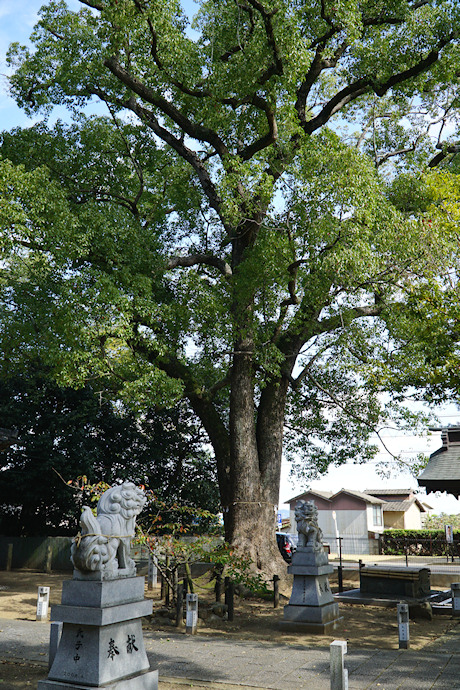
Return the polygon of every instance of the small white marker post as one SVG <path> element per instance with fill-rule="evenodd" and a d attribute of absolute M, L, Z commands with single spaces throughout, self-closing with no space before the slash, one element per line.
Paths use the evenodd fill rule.
<path fill-rule="evenodd" d="M 397 617 L 398 621 L 399 643 L 399 649 L 408 649 L 410 645 L 409 626 L 409 607 L 407 603 L 401 602 L 397 604 Z"/>
<path fill-rule="evenodd" d="M 344 656 L 347 652 L 347 641 L 335 640 L 330 645 L 330 686 L 331 690 L 348 690 L 348 670 L 344 666 Z"/>
<path fill-rule="evenodd" d="M 452 613 L 453 617 L 460 617 L 460 583 L 451 583 L 452 603 Z"/>
<path fill-rule="evenodd" d="M 37 603 L 36 620 L 39 621 L 48 621 L 48 611 L 49 603 L 50 587 L 38 586 L 38 593 Z"/>
<path fill-rule="evenodd" d="M 186 598 L 186 634 L 195 634 L 197 629 L 198 611 L 198 594 L 187 593 Z"/>
<path fill-rule="evenodd" d="M 63 623 L 61 622 L 53 621 L 50 625 L 50 633 L 49 656 L 49 662 L 48 667 L 50 670 L 54 660 L 61 637 L 62 633 Z"/>

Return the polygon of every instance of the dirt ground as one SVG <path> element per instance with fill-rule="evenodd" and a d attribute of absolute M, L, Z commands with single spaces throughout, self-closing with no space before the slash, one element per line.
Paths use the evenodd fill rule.
<path fill-rule="evenodd" d="M 332 635 L 303 634 L 280 631 L 278 625 L 283 615 L 283 605 L 289 600 L 282 596 L 279 609 L 274 609 L 273 602 L 260 599 L 236 597 L 234 621 L 216 621 L 212 623 L 201 621 L 198 632 L 199 636 L 222 636 L 235 639 L 272 641 L 276 639 L 278 644 L 314 646 L 327 646 L 335 639 L 347 640 L 349 649 L 367 648 L 398 649 L 398 630 L 395 608 L 388 608 L 359 605 L 340 604 L 341 621 Z M 28 571 L 1 571 L 0 576 L 0 618 L 27 620 L 35 620 L 38 586 L 50 586 L 50 604 L 60 604 L 62 581 L 71 576 L 56 573 L 46 574 Z M 20 660 L 13 661 L 0 660 L 0 690 L 36 687 L 38 680 L 46 677 L 46 665 L 27 663 Z M 412 620 L 410 624 L 411 648 L 417 651 L 459 623 L 448 615 L 436 616 L 431 620 Z M 176 629 L 164 623 L 160 623 L 156 612 L 165 605 L 160 600 L 160 588 L 146 592 L 146 596 L 153 599 L 154 611 L 151 619 L 145 621 L 145 629 L 171 631 Z M 214 597 L 205 580 L 200 580 L 196 589 L 199 596 L 199 608 L 205 609 L 213 603 Z M 160 682 L 160 690 L 178 690 L 183 684 Z M 355 587 L 356 583 L 344 580 L 345 589 Z M 337 591 L 336 583 L 331 579 L 331 590 Z M 289 589 L 284 589 L 285 594 L 289 594 Z"/>

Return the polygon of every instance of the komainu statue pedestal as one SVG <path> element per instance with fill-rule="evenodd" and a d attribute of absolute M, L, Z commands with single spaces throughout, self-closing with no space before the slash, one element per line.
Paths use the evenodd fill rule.
<path fill-rule="evenodd" d="M 281 623 L 283 630 L 287 628 L 294 631 L 315 632 L 322 634 L 329 634 L 336 626 L 339 619 L 339 605 L 334 601 L 329 582 L 329 576 L 333 571 L 333 566 L 329 565 L 327 555 L 322 551 L 317 551 L 311 546 L 298 547 L 292 558 L 292 563 L 288 568 L 288 572 L 294 576 L 293 587 L 289 603 L 284 608 L 284 615 Z"/>
<path fill-rule="evenodd" d="M 128 481 L 107 490 L 98 501 L 96 518 L 89 507 L 84 506 L 80 522 L 80 532 L 74 540 L 71 550 L 71 559 L 74 566 L 74 578 L 63 583 L 61 605 L 52 607 L 50 620 L 62 622 L 62 635 L 47 679 L 38 683 L 38 690 L 144 690 L 158 690 L 158 671 L 151 671 L 144 646 L 141 618 L 152 613 L 153 603 L 144 599 L 144 578 L 136 576 L 135 562 L 130 558 L 130 542 L 135 530 L 135 520 L 147 501 L 143 492 Z"/>
<path fill-rule="evenodd" d="M 284 607 L 284 616 L 280 626 L 294 631 L 315 632 L 322 634 L 328 634 L 334 630 L 339 619 L 339 608 L 333 597 L 329 583 L 329 576 L 333 571 L 333 566 L 329 565 L 327 556 L 322 545 L 322 533 L 318 525 L 318 511 L 313 501 L 300 501 L 295 508 L 295 514 L 299 539 L 297 548 L 292 558 L 292 562 L 287 571 L 294 576 L 292 594 L 288 605 Z"/>
<path fill-rule="evenodd" d="M 51 619 L 63 622 L 62 636 L 48 678 L 38 683 L 38 690 L 94 690 L 101 687 L 110 690 L 158 690 L 158 671 L 151 671 L 144 646 L 141 619 L 152 612 L 152 602 L 144 599 L 144 578 L 139 576 L 106 581 L 84 580 L 70 580 L 63 583 L 62 605 L 52 607 Z"/>

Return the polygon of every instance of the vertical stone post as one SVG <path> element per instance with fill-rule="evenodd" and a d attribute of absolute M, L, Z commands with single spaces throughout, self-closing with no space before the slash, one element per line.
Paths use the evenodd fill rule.
<path fill-rule="evenodd" d="M 229 577 L 225 577 L 225 603 L 227 606 L 227 617 L 230 622 L 234 620 L 234 584 Z"/>
<path fill-rule="evenodd" d="M 348 670 L 344 666 L 344 656 L 347 652 L 347 641 L 335 640 L 330 645 L 330 686 L 331 690 L 348 690 Z"/>
<path fill-rule="evenodd" d="M 275 574 L 273 577 L 274 597 L 274 608 L 278 608 L 279 606 L 279 576 Z"/>
<path fill-rule="evenodd" d="M 50 587 L 40 586 L 38 588 L 36 619 L 38 621 L 47 621 L 48 619 L 49 596 L 50 592 Z"/>
<path fill-rule="evenodd" d="M 451 583 L 452 603 L 452 615 L 455 617 L 460 617 L 460 583 Z"/>
<path fill-rule="evenodd" d="M 177 584 L 176 591 L 176 627 L 181 627 L 183 622 L 183 609 L 184 591 L 184 587 L 182 583 Z"/>
<path fill-rule="evenodd" d="M 148 562 L 148 572 L 147 585 L 147 589 L 150 590 L 157 586 L 158 573 L 157 562 L 157 558 L 156 554 L 149 553 Z"/>
<path fill-rule="evenodd" d="M 397 605 L 398 633 L 399 631 L 399 649 L 408 649 L 410 645 L 409 626 L 409 607 L 407 603 L 401 602 Z"/>
<path fill-rule="evenodd" d="M 54 661 L 61 637 L 62 634 L 63 624 L 62 622 L 52 621 L 50 625 L 50 633 L 49 656 L 49 664 L 48 668 L 50 669 Z"/>
<path fill-rule="evenodd" d="M 12 567 L 13 551 L 13 544 L 11 543 L 9 544 L 8 545 L 7 558 L 6 567 L 6 571 L 10 571 Z"/>
<path fill-rule="evenodd" d="M 222 592 L 222 577 L 220 573 L 217 573 L 216 575 L 215 590 L 215 594 L 216 602 L 220 603 L 221 602 Z"/>
<path fill-rule="evenodd" d="M 165 599 L 165 606 L 169 608 L 170 598 L 170 587 L 169 580 L 171 577 L 170 558 L 167 554 L 165 565 L 165 573 L 166 575 L 164 597 Z"/>
<path fill-rule="evenodd" d="M 186 634 L 195 634 L 197 629 L 198 613 L 198 595 L 196 594 L 188 593 L 186 596 Z"/>
<path fill-rule="evenodd" d="M 49 574 L 52 570 L 52 560 L 53 550 L 52 545 L 48 543 L 46 547 L 46 551 L 44 567 L 44 572 Z"/>

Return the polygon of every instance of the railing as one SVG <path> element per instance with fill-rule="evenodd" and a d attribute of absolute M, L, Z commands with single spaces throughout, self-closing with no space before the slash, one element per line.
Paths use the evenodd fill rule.
<path fill-rule="evenodd" d="M 457 541 L 450 543 L 441 537 L 430 537 L 428 538 L 392 536 L 391 534 L 385 533 L 379 537 L 379 553 L 383 555 L 398 555 L 417 556 L 437 556 L 444 557 L 448 560 L 456 556 L 460 556 L 460 543 Z"/>

